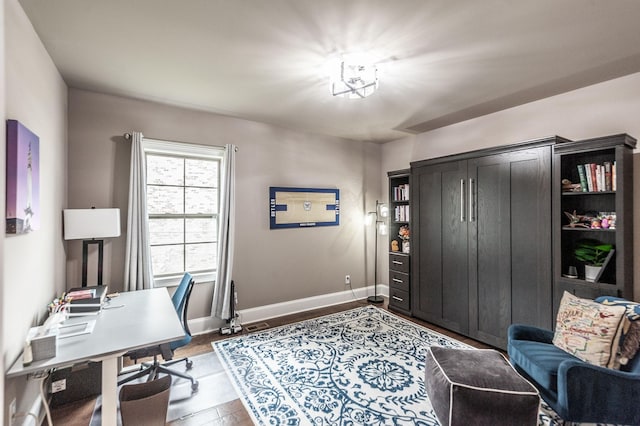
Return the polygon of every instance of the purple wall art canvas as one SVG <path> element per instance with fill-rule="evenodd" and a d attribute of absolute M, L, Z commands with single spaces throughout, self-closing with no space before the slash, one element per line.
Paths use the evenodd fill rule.
<path fill-rule="evenodd" d="M 39 177 L 39 137 L 16 120 L 7 120 L 7 164 L 6 169 L 7 173 L 6 180 L 6 234 L 22 234 L 34 231 L 40 228 Z"/>

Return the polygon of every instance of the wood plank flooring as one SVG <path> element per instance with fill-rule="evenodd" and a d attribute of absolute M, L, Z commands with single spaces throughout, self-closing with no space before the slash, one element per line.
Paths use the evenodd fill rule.
<path fill-rule="evenodd" d="M 239 399 L 217 405 L 213 402 L 213 407 L 167 423 L 171 426 L 184 426 L 223 425 L 248 426 L 253 424 L 249 415 Z M 88 426 L 95 403 L 95 398 L 88 398 L 52 409 L 52 417 L 54 425 L 77 426 Z M 306 320 L 367 305 L 368 301 L 365 299 L 313 310 L 271 319 L 266 322 L 269 328 Z M 190 344 L 183 348 L 178 349 L 175 354 L 177 358 L 194 356 L 212 351 L 211 342 L 230 337 L 215 332 L 194 336 Z M 477 348 L 491 348 L 489 346 L 417 319 L 393 312 L 408 320 L 463 342 Z M 247 327 L 253 324 L 243 324 L 243 331 L 235 335 L 248 334 Z M 387 300 L 384 304 L 379 306 L 387 310 Z"/>

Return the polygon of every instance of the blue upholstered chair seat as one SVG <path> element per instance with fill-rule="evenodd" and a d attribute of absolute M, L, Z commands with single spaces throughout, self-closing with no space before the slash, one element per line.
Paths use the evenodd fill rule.
<path fill-rule="evenodd" d="M 579 359 L 552 344 L 533 341 L 514 341 L 509 352 L 510 359 L 529 375 L 533 380 L 546 389 L 557 393 L 557 375 L 560 364 L 564 361 L 572 359 L 577 360 Z"/>
<path fill-rule="evenodd" d="M 542 397 L 564 420 L 574 422 L 607 423 L 640 425 L 640 356 L 636 356 L 622 371 L 591 365 L 558 348 L 552 344 L 553 332 L 534 327 L 517 324 L 510 326 L 508 334 L 508 353 L 511 364 L 539 390 Z"/>

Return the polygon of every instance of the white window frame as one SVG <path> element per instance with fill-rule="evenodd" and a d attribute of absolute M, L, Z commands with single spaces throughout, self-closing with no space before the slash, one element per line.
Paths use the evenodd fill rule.
<path fill-rule="evenodd" d="M 224 154 L 224 147 L 212 146 L 187 143 L 158 140 L 145 138 L 143 141 L 143 147 L 145 154 L 157 154 L 178 157 L 199 158 L 219 161 L 218 188 L 218 205 L 220 209 L 221 192 L 223 189 L 221 185 Z M 153 277 L 154 287 L 162 287 L 177 286 L 182 278 L 183 273 L 161 277 Z M 213 271 L 197 273 L 192 273 L 196 283 L 214 283 L 217 278 L 217 266 Z M 214 214 L 215 217 L 219 217 L 219 212 Z"/>

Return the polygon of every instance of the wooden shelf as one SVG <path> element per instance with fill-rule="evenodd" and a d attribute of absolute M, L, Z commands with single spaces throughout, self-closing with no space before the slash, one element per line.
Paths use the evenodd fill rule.
<path fill-rule="evenodd" d="M 616 228 L 587 228 L 577 227 L 563 226 L 562 229 L 564 231 L 571 231 L 590 232 L 616 232 Z"/>

